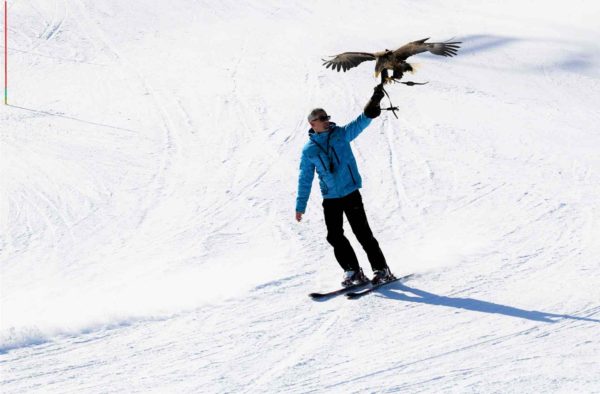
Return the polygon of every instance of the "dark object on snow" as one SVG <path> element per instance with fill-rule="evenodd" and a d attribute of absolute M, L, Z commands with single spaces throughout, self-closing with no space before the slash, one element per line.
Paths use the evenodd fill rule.
<path fill-rule="evenodd" d="M 383 51 L 374 53 L 362 52 L 347 52 L 336 55 L 329 60 L 322 59 L 326 68 L 330 67 L 338 71 L 342 70 L 345 71 L 356 66 L 365 61 L 376 60 L 375 69 L 375 76 L 377 77 L 381 74 L 381 83 L 398 82 L 406 71 L 413 71 L 412 65 L 406 62 L 407 58 L 413 55 L 427 51 L 437 55 L 451 57 L 457 54 L 460 42 L 425 43 L 429 38 L 420 40 L 411 42 L 393 51 L 387 49 Z M 392 69 L 393 73 L 390 78 L 387 71 Z"/>
<path fill-rule="evenodd" d="M 370 281 L 366 281 L 362 283 L 357 283 L 347 287 L 342 287 L 336 290 L 325 292 L 320 292 L 310 293 L 309 295 L 312 299 L 317 300 L 327 299 L 330 298 L 353 291 L 358 290 L 363 287 L 370 285 Z"/>

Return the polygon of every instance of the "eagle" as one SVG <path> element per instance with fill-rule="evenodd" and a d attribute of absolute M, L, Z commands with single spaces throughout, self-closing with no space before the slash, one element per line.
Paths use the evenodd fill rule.
<path fill-rule="evenodd" d="M 456 55 L 461 43 L 460 41 L 448 41 L 437 43 L 429 43 L 425 42 L 430 38 L 426 38 L 421 40 L 410 42 L 393 51 L 386 49 L 384 51 L 372 53 L 364 52 L 346 52 L 333 56 L 328 60 L 322 59 L 326 68 L 339 71 L 341 70 L 345 71 L 354 67 L 365 61 L 376 60 L 375 69 L 375 76 L 378 77 L 381 73 L 381 82 L 385 83 L 398 82 L 406 71 L 413 71 L 413 66 L 405 61 L 407 58 L 413 55 L 427 51 L 437 55 L 449 57 Z M 388 69 L 393 71 L 391 78 L 388 76 Z"/>

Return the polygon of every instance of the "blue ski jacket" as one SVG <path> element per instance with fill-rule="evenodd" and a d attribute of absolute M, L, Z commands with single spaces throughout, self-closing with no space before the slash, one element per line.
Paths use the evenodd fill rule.
<path fill-rule="evenodd" d="M 329 130 L 318 134 L 310 128 L 309 133 L 309 140 L 302 150 L 296 207 L 296 212 L 305 212 L 311 189 L 315 171 L 318 175 L 321 192 L 324 199 L 343 197 L 362 187 L 362 179 L 359 173 L 356 161 L 351 148 L 350 143 L 371 123 L 371 119 L 362 113 L 356 119 L 344 126 L 338 126 L 331 121 Z"/>

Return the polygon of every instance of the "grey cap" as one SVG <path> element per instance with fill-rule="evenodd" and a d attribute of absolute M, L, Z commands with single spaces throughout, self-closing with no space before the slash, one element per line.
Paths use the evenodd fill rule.
<path fill-rule="evenodd" d="M 307 118 L 309 122 L 312 121 L 313 121 L 318 118 L 318 115 L 322 113 L 327 114 L 327 112 L 322 108 L 314 108 L 309 114 Z"/>

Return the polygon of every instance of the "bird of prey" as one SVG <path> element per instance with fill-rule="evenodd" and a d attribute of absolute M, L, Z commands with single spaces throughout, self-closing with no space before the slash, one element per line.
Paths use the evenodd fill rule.
<path fill-rule="evenodd" d="M 427 43 L 428 38 L 406 44 L 399 48 L 393 51 L 386 49 L 383 51 L 374 53 L 362 52 L 345 52 L 332 57 L 328 60 L 322 59 L 326 68 L 330 67 L 334 70 L 340 71 L 341 70 L 345 71 L 354 67 L 365 61 L 376 60 L 375 69 L 375 76 L 378 77 L 381 73 L 381 83 L 400 81 L 405 71 L 413 71 L 412 65 L 406 62 L 407 58 L 413 55 L 427 51 L 437 55 L 451 57 L 457 54 L 460 42 L 452 42 L 448 41 L 439 43 Z M 390 78 L 387 71 L 392 69 L 393 73 Z"/>

